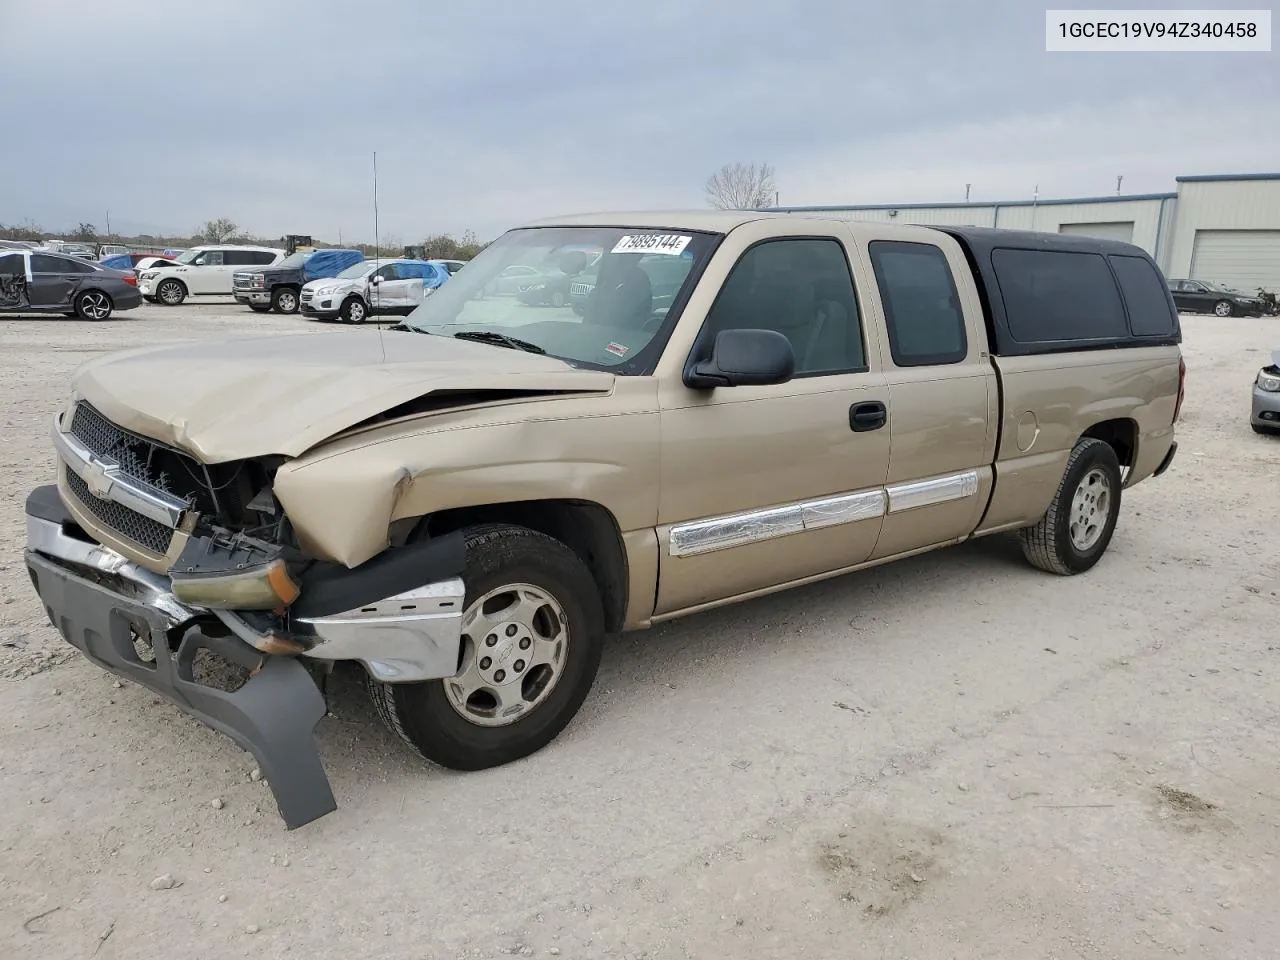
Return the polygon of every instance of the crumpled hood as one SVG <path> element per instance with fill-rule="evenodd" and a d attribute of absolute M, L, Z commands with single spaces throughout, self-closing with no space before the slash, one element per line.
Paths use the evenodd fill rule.
<path fill-rule="evenodd" d="M 74 392 L 122 427 L 185 450 L 208 464 L 271 454 L 295 457 L 338 433 L 384 411 L 436 391 L 527 391 L 545 394 L 610 391 L 615 377 L 608 372 L 577 369 L 557 359 L 485 344 L 411 332 L 362 330 L 329 334 L 301 334 L 161 346 L 108 355 L 81 366 L 73 379 Z"/>

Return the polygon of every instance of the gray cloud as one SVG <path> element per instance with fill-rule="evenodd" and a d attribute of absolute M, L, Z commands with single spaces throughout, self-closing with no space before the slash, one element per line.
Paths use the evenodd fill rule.
<path fill-rule="evenodd" d="M 119 229 L 189 230 L 205 219 L 225 215 L 266 236 L 295 231 L 348 239 L 372 236 L 370 154 L 378 151 L 381 232 L 408 241 L 436 231 L 493 233 L 531 217 L 584 209 L 701 206 L 701 183 L 721 162 L 766 160 L 776 165 L 784 203 L 839 203 L 961 199 L 967 181 L 978 199 L 1051 196 L 1107 194 L 1122 172 L 1126 191 L 1170 190 L 1176 173 L 1269 170 L 1280 156 L 1280 76 L 1274 54 L 1045 54 L 1043 8 L 1022 3 L 903 2 L 869 11 L 839 0 L 652 0 L 646 3 L 471 1 L 449 7 L 401 2 L 301 2 L 135 5 L 49 0 L 6 6 L 0 78 L 23 102 L 10 101 L 0 162 L 0 221 L 31 219 L 53 228 L 110 216 Z"/>

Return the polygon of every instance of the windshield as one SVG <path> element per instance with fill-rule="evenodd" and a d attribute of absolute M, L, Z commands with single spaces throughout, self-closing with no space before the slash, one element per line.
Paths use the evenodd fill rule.
<path fill-rule="evenodd" d="M 357 263 L 347 268 L 336 275 L 334 279 L 360 279 L 366 276 L 378 267 L 377 261 L 368 260 Z"/>
<path fill-rule="evenodd" d="M 616 227 L 548 227 L 511 230 L 487 247 L 461 271 L 420 304 L 404 321 L 408 328 L 443 336 L 476 331 L 501 334 L 531 343 L 548 354 L 573 363 L 612 368 L 631 365 L 663 328 L 667 313 L 700 269 L 719 239 L 717 235 L 691 231 L 639 230 Z"/>

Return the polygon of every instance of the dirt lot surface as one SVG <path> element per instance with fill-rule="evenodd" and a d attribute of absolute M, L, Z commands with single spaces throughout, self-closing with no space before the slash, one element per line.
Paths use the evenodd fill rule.
<path fill-rule="evenodd" d="M 1280 339 L 1277 321 L 1184 318 L 1190 389 L 1172 471 L 1125 494 L 1120 526 L 1107 557 L 1091 574 L 1065 580 L 1033 571 L 1006 540 L 982 541 L 619 639 L 607 651 L 598 684 L 575 723 L 542 754 L 497 770 L 460 776 L 422 765 L 381 728 L 353 680 L 341 682 L 319 736 L 340 809 L 300 831 L 285 831 L 248 755 L 139 687 L 115 681 L 67 650 L 38 610 L 22 561 L 24 494 L 53 475 L 47 426 L 75 365 L 108 349 L 188 338 L 309 329 L 302 319 L 255 316 L 230 304 L 140 309 L 106 325 L 40 320 L 0 322 L 0 815 L 0 958 L 298 957 L 340 960 L 523 956 L 686 958 L 1255 958 L 1280 956 L 1280 633 L 1276 632 L 1280 441 L 1252 435 L 1247 422 L 1251 377 Z"/>

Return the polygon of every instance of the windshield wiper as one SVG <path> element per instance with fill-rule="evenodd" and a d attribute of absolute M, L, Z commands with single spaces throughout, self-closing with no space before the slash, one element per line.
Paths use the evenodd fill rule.
<path fill-rule="evenodd" d="M 453 334 L 454 338 L 468 340 L 496 345 L 541 355 L 547 353 L 544 348 L 536 344 L 493 331 L 472 330 L 470 331 L 463 331 Z"/>
<path fill-rule="evenodd" d="M 385 329 L 393 331 L 415 332 L 422 333 L 428 333 L 424 329 L 412 326 L 404 322 L 399 322 L 386 327 Z"/>

